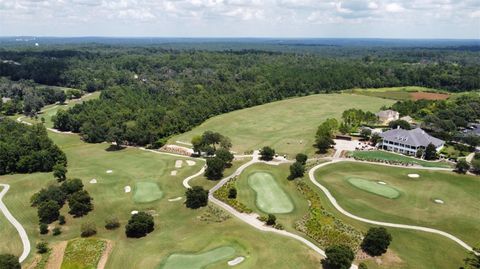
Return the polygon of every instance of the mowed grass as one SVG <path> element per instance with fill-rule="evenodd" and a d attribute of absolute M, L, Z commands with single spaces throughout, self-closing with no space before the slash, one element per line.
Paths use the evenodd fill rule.
<path fill-rule="evenodd" d="M 381 161 L 394 162 L 406 164 L 419 165 L 425 167 L 431 167 L 450 168 L 454 167 L 450 163 L 443 161 L 427 161 L 394 153 L 389 152 L 385 151 L 373 150 L 375 151 L 354 151 L 349 154 L 355 158 L 360 160 L 371 161 Z"/>
<path fill-rule="evenodd" d="M 460 175 L 450 172 L 431 171 L 380 166 L 375 165 L 349 162 L 343 162 L 329 165 L 316 171 L 316 178 L 322 185 L 326 186 L 344 209 L 356 215 L 375 220 L 414 225 L 419 225 L 438 229 L 448 232 L 473 245 L 480 243 L 480 238 L 473 236 L 475 234 L 480 234 L 480 213 L 480 180 L 473 176 Z M 402 194 L 396 199 L 386 199 L 381 196 L 361 190 L 344 179 L 350 177 L 376 179 L 381 180 L 389 186 L 393 186 Z M 417 179 L 408 178 L 409 173 L 415 173 L 421 176 Z M 444 200 L 446 204 L 437 204 L 433 202 L 436 198 Z"/>
<path fill-rule="evenodd" d="M 358 108 L 366 111 L 377 112 L 384 105 L 392 105 L 394 101 L 379 98 L 349 94 L 319 94 L 309 96 L 289 99 L 253 107 L 213 117 L 191 131 L 173 137 L 169 142 L 182 141 L 190 142 L 193 136 L 200 135 L 207 130 L 217 131 L 231 138 L 233 145 L 233 150 L 238 153 L 242 153 L 261 148 L 263 146 L 272 146 L 279 154 L 287 154 L 291 157 L 300 152 L 311 154 L 315 152 L 313 145 L 317 128 L 326 118 L 340 118 L 344 110 L 351 108 Z"/>
<path fill-rule="evenodd" d="M 163 193 L 160 188 L 159 188 L 157 183 L 153 182 L 137 182 L 136 184 L 135 182 L 134 194 L 133 198 L 135 202 L 140 203 L 147 203 L 159 200 L 163 197 Z"/>
<path fill-rule="evenodd" d="M 265 172 L 253 172 L 248 177 L 248 183 L 251 188 L 256 192 L 256 197 L 255 202 L 257 206 L 261 210 L 266 213 L 277 214 L 288 213 L 293 211 L 294 207 L 293 203 L 288 195 L 277 183 L 275 179 L 271 173 Z"/>
<path fill-rule="evenodd" d="M 61 269 L 94 269 L 96 268 L 102 254 L 106 247 L 106 241 L 93 238 L 80 238 L 69 241 L 65 250 L 63 259 Z"/>
<path fill-rule="evenodd" d="M 226 245 L 237 245 L 242 247 L 249 258 L 235 268 L 312 268 L 319 264 L 321 257 L 306 246 L 294 240 L 258 231 L 239 220 L 232 218 L 220 223 L 209 223 L 201 220 L 200 216 L 205 212 L 205 208 L 195 210 L 187 209 L 182 202 L 169 202 L 167 198 L 148 203 L 136 203 L 133 198 L 133 193 L 124 193 L 124 187 L 128 185 L 134 187 L 135 183 L 144 181 L 155 182 L 167 197 L 185 196 L 185 188 L 181 185 L 184 178 L 197 172 L 205 163 L 195 158 L 196 165 L 174 169 L 175 161 L 183 158 L 153 153 L 133 148 L 128 148 L 118 151 L 107 151 L 109 144 L 87 144 L 81 141 L 78 136 L 57 134 L 50 132 L 50 136 L 66 153 L 68 160 L 68 178 L 81 178 L 85 187 L 93 198 L 94 210 L 82 218 L 71 218 L 66 204 L 60 213 L 66 216 L 66 225 L 62 226 L 62 234 L 54 237 L 51 233 L 39 236 L 37 210 L 29 205 L 30 197 L 40 189 L 56 182 L 51 173 L 20 174 L 0 176 L 0 182 L 10 184 L 11 188 L 4 198 L 4 202 L 19 222 L 23 224 L 33 246 L 42 239 L 50 243 L 78 238 L 81 224 L 87 222 L 94 222 L 97 228 L 97 237 L 114 241 L 114 247 L 108 259 L 106 268 L 157 268 L 171 253 L 189 253 L 205 249 L 212 249 Z M 146 237 L 139 239 L 126 239 L 124 228 L 133 210 L 154 212 L 155 230 Z M 0 238 L 13 243 L 0 244 L 0 253 L 12 253 L 19 256 L 23 248 L 16 232 L 10 225 L 1 225 L 0 230 Z M 117 217 L 122 225 L 119 229 L 111 231 L 104 229 L 105 220 L 113 216 Z M 33 248 L 26 265 L 35 257 Z M 177 170 L 178 174 L 174 176 L 169 175 L 171 170 Z M 4 216 L 0 214 L 1 224 L 6 223 Z M 97 179 L 97 184 L 88 183 L 93 178 Z M 113 170 L 112 174 L 107 174 L 106 170 Z M 271 249 L 271 245 L 280 247 Z M 57 222 L 52 226 L 59 226 Z"/>
<path fill-rule="evenodd" d="M 348 177 L 346 180 L 351 184 L 356 187 L 358 188 L 366 191 L 372 193 L 391 199 L 398 198 L 396 197 L 400 196 L 400 192 L 393 188 L 392 187 L 380 184 L 378 181 L 371 180 L 355 177 Z"/>
<path fill-rule="evenodd" d="M 232 258 L 236 252 L 235 248 L 228 246 L 224 246 L 207 251 L 194 254 L 173 254 L 167 258 L 166 262 L 159 268 L 164 269 L 201 269 L 213 264 L 217 263 L 221 261 L 226 265 L 227 263 L 227 259 Z"/>

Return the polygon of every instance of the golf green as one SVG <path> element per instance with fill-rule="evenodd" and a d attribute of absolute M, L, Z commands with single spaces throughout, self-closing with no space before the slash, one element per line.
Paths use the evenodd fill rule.
<path fill-rule="evenodd" d="M 216 248 L 209 251 L 197 254 L 173 254 L 169 256 L 164 264 L 159 268 L 166 269 L 201 269 L 207 266 L 220 261 L 225 260 L 232 257 L 235 253 L 235 248 L 228 246 L 224 246 L 222 247 Z"/>
<path fill-rule="evenodd" d="M 137 182 L 135 185 L 133 198 L 135 202 L 140 203 L 147 203 L 155 201 L 160 199 L 163 197 L 163 193 L 156 182 Z"/>
<path fill-rule="evenodd" d="M 349 183 L 358 188 L 366 191 L 372 193 L 391 199 L 394 199 L 400 196 L 400 192 L 394 188 L 391 187 L 386 185 L 383 185 L 376 181 L 364 179 L 362 178 L 352 177 L 348 177 L 347 180 Z"/>
<path fill-rule="evenodd" d="M 272 174 L 265 172 L 254 172 L 248 176 L 248 183 L 251 188 L 256 192 L 256 204 L 258 208 L 264 212 L 269 213 L 288 213 L 293 211 L 294 206 L 289 196 L 285 192 L 277 183 L 274 178 Z"/>

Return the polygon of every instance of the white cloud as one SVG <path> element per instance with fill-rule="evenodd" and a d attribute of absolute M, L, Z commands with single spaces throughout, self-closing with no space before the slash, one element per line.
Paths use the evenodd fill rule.
<path fill-rule="evenodd" d="M 397 3 L 390 3 L 386 5 L 385 8 L 386 11 L 392 13 L 396 13 L 401 12 L 405 10 L 402 5 L 401 5 Z"/>

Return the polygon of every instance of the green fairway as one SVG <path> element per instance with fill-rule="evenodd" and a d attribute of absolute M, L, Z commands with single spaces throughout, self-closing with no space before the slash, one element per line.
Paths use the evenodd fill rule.
<path fill-rule="evenodd" d="M 284 191 L 276 182 L 272 174 L 265 172 L 256 172 L 248 175 L 248 183 L 251 188 L 256 192 L 256 203 L 259 209 L 266 213 L 270 213 L 275 214 L 280 213 L 288 213 L 294 210 L 294 206 L 289 196 Z"/>
<path fill-rule="evenodd" d="M 135 202 L 140 203 L 147 203 L 159 200 L 163 197 L 163 193 L 156 182 L 136 182 L 135 185 L 133 198 Z"/>
<path fill-rule="evenodd" d="M 233 145 L 233 150 L 240 153 L 260 148 L 264 146 L 272 146 L 279 154 L 287 154 L 291 157 L 298 152 L 304 152 L 310 154 L 314 153 L 313 145 L 317 128 L 325 119 L 333 117 L 339 119 L 343 111 L 350 108 L 356 108 L 377 113 L 383 105 L 389 106 L 393 104 L 393 100 L 350 94 L 320 94 L 303 97 L 294 98 L 253 107 L 213 117 L 191 131 L 173 137 L 169 142 L 181 141 L 190 142 L 193 136 L 202 134 L 206 130 L 217 131 L 231 138 Z"/>
<path fill-rule="evenodd" d="M 380 162 L 382 161 L 393 162 L 403 164 L 407 164 L 418 165 L 426 167 L 452 168 L 452 164 L 442 161 L 427 161 L 406 156 L 394 153 L 383 151 L 376 150 L 374 151 L 354 151 L 349 154 L 354 158 L 360 160 Z"/>
<path fill-rule="evenodd" d="M 102 254 L 106 247 L 106 242 L 102 240 L 91 238 L 78 238 L 68 242 L 64 255 L 61 267 L 61 269 L 94 269 L 96 268 Z"/>
<path fill-rule="evenodd" d="M 392 199 L 396 198 L 400 196 L 400 192 L 394 188 L 382 184 L 378 182 L 361 178 L 353 177 L 348 177 L 346 180 L 351 184 L 356 187 L 365 191 L 379 195 L 388 198 Z"/>
<path fill-rule="evenodd" d="M 353 214 L 375 220 L 414 225 L 419 225 L 439 229 L 453 234 L 471 245 L 479 244 L 480 239 L 470 235 L 479 234 L 480 210 L 480 181 L 474 176 L 460 175 L 450 172 L 431 171 L 380 166 L 375 165 L 349 162 L 332 164 L 317 170 L 315 175 L 318 182 L 327 187 L 342 207 Z M 378 195 L 372 195 L 344 180 L 349 177 L 375 179 L 380 179 L 390 186 L 394 186 L 402 195 L 395 199 L 387 199 Z M 446 204 L 435 204 L 433 199 L 442 199 Z M 419 178 L 412 179 L 408 175 L 412 173 L 418 174 Z"/>
<path fill-rule="evenodd" d="M 218 262 L 225 260 L 225 268 L 226 266 L 226 262 L 228 258 L 232 258 L 236 251 L 233 247 L 227 246 L 223 246 L 212 250 L 196 254 L 173 254 L 169 256 L 164 264 L 159 268 L 166 269 L 201 269 Z"/>

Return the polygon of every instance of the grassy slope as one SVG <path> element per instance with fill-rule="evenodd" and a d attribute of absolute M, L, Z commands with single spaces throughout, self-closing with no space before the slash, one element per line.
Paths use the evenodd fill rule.
<path fill-rule="evenodd" d="M 31 208 L 28 202 L 32 194 L 41 188 L 54 183 L 51 173 L 38 173 L 26 175 L 9 175 L 0 177 L 0 181 L 11 184 L 11 189 L 4 198 L 6 204 L 11 210 L 13 214 L 25 227 L 33 245 L 41 239 L 52 241 L 68 240 L 79 236 L 81 222 L 92 221 L 96 223 L 98 230 L 98 237 L 109 239 L 115 242 L 115 246 L 107 264 L 107 268 L 154 268 L 172 253 L 183 252 L 196 252 L 203 249 L 235 244 L 241 246 L 245 250 L 241 254 L 249 258 L 237 268 L 261 267 L 265 268 L 284 267 L 299 265 L 303 268 L 311 268 L 318 264 L 320 257 L 305 246 L 292 240 L 266 233 L 258 232 L 242 222 L 232 218 L 222 223 L 209 224 L 198 220 L 204 209 L 194 211 L 186 208 L 181 202 L 169 202 L 165 199 L 145 204 L 135 203 L 132 198 L 133 193 L 125 194 L 123 188 L 127 185 L 134 186 L 135 181 L 152 180 L 157 182 L 167 197 L 184 196 L 185 190 L 182 185 L 182 178 L 197 172 L 204 163 L 198 160 L 195 166 L 184 166 L 180 169 L 175 169 L 174 165 L 177 158 L 129 148 L 119 151 L 109 152 L 105 150 L 109 144 L 84 144 L 76 135 L 62 135 L 50 133 L 55 142 L 60 145 L 67 155 L 69 161 L 68 176 L 81 178 L 94 200 L 95 210 L 86 216 L 78 219 L 67 218 L 67 225 L 62 227 L 63 233 L 55 238 L 50 234 L 43 236 L 38 235 L 38 221 L 35 208 Z M 123 231 L 132 210 L 155 210 L 158 215 L 155 219 L 156 224 L 155 231 L 141 239 L 127 239 Z M 122 225 L 120 229 L 113 231 L 108 231 L 103 228 L 104 222 L 111 214 L 118 216 Z M 0 244 L 0 252 L 11 252 L 18 255 L 21 251 L 21 245 Z M 10 227 L 0 226 L 0 238 L 11 238 L 12 234 L 16 234 Z M 271 245 L 282 245 L 282 247 L 267 252 Z M 172 169 L 178 170 L 177 176 L 169 176 Z M 97 178 L 98 184 L 87 183 L 92 178 Z M 67 215 L 68 206 L 62 208 L 62 214 Z M 105 174 L 106 170 L 113 170 L 113 174 Z"/>
<path fill-rule="evenodd" d="M 377 220 L 408 224 L 413 224 L 436 228 L 453 234 L 472 245 L 479 243 L 479 239 L 470 235 L 480 233 L 478 225 L 480 221 L 480 203 L 480 182 L 477 177 L 458 175 L 453 173 L 382 167 L 372 165 L 353 163 L 341 163 L 328 166 L 317 171 L 316 178 L 330 190 L 337 200 L 347 211 L 360 216 Z M 371 179 L 385 182 L 400 191 L 402 195 L 395 199 L 388 199 L 364 191 L 354 187 L 345 180 L 351 176 Z M 420 179 L 411 179 L 406 175 L 410 173 L 419 173 Z M 446 204 L 440 205 L 432 202 L 437 198 L 444 200 Z"/>
<path fill-rule="evenodd" d="M 392 161 L 404 163 L 409 164 L 414 164 L 426 167 L 432 167 L 451 168 L 452 164 L 442 161 L 426 161 L 406 156 L 394 153 L 383 151 L 354 151 L 351 153 L 353 157 L 363 160 L 379 160 Z"/>
<path fill-rule="evenodd" d="M 357 108 L 377 112 L 382 105 L 390 105 L 394 101 L 384 99 L 348 94 L 322 94 L 284 100 L 237 111 L 214 117 L 189 132 L 173 137 L 169 142 L 182 141 L 189 142 L 194 135 L 200 134 L 207 130 L 217 131 L 231 138 L 234 146 L 233 150 L 239 153 L 260 148 L 265 145 L 273 146 L 280 153 L 286 153 L 292 156 L 300 151 L 313 154 L 314 150 L 312 146 L 317 127 L 327 118 L 340 118 L 342 112 L 349 108 Z"/>

